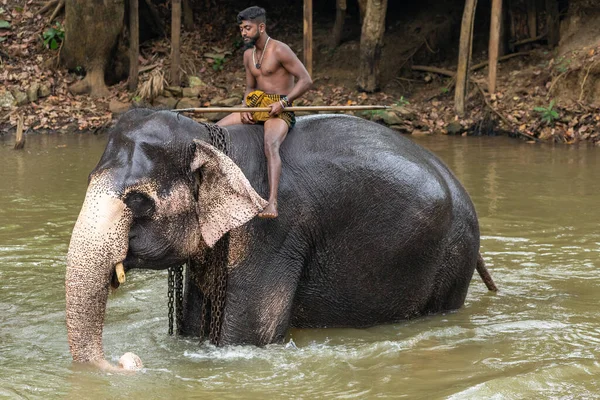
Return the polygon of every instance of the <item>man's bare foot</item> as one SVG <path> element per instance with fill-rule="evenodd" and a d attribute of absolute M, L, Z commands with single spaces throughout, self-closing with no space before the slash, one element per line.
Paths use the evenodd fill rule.
<path fill-rule="evenodd" d="M 271 219 L 276 218 L 278 217 L 277 204 L 275 201 L 274 203 L 270 203 L 266 206 L 264 210 L 258 214 L 258 217 L 265 219 Z"/>

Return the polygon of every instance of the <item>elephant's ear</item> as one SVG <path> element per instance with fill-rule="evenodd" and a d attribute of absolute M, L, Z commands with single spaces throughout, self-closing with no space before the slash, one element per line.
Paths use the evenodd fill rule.
<path fill-rule="evenodd" d="M 228 157 L 214 147 L 201 140 L 194 140 L 195 149 L 191 167 L 192 171 L 200 170 L 202 175 L 202 181 L 199 188 L 198 201 L 200 223 L 201 231 L 204 241 L 211 247 L 227 232 L 240 226 L 249 221 L 265 208 L 268 202 L 259 196 L 251 186 L 248 180 L 238 166 Z"/>

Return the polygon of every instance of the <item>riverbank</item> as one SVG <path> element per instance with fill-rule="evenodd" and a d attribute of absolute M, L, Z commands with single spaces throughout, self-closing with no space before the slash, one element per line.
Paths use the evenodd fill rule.
<path fill-rule="evenodd" d="M 303 96 L 298 105 L 349 105 L 378 104 L 391 106 L 392 110 L 363 112 L 358 115 L 387 125 L 403 134 L 422 135 L 486 135 L 507 134 L 530 142 L 589 143 L 600 144 L 599 100 L 595 96 L 596 77 L 600 70 L 599 46 L 572 46 L 571 50 L 560 55 L 558 50 L 548 51 L 543 42 L 532 44 L 515 56 L 499 63 L 497 93 L 487 94 L 486 52 L 474 51 L 473 70 L 466 112 L 461 117 L 455 114 L 453 101 L 454 93 L 452 71 L 456 69 L 454 56 L 431 57 L 438 49 L 414 35 L 407 26 L 399 23 L 387 29 L 381 64 L 382 74 L 381 91 L 369 94 L 357 92 L 355 82 L 359 56 L 359 38 L 355 32 L 348 32 L 343 43 L 334 49 L 329 45 L 330 25 L 318 23 L 314 33 L 315 64 L 313 68 L 314 88 Z M 171 87 L 168 82 L 170 46 L 165 38 L 142 43 L 140 57 L 140 84 L 137 93 L 128 93 L 126 83 L 116 75 L 108 98 L 95 99 L 85 95 L 74 96 L 67 88 L 82 78 L 80 71 L 67 71 L 58 65 L 60 43 L 54 51 L 44 44 L 43 37 L 48 28 L 39 12 L 41 5 L 16 6 L 23 1 L 9 0 L 2 16 L 10 25 L 8 29 L 0 29 L 0 38 L 4 39 L 0 67 L 0 134 L 14 135 L 18 119 L 22 117 L 26 134 L 51 132 L 62 134 L 84 132 L 101 133 L 111 126 L 119 115 L 130 107 L 147 106 L 165 109 L 210 106 L 229 106 L 241 103 L 245 85 L 237 30 L 224 28 L 221 19 L 198 22 L 198 31 L 184 32 L 182 40 L 182 67 L 185 73 L 183 87 Z M 268 31 L 301 55 L 302 43 L 302 22 L 276 15 Z M 197 115 L 198 120 L 215 121 L 223 115 Z M 410 21 L 413 25 L 426 16 L 413 16 Z"/>

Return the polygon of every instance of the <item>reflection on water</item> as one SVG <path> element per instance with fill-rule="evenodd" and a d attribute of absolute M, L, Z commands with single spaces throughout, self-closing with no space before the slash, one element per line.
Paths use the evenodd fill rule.
<path fill-rule="evenodd" d="M 488 293 L 479 279 L 474 279 L 464 308 L 453 313 L 368 329 L 292 330 L 287 344 L 257 348 L 246 346 L 220 348 L 167 336 L 165 272 L 142 271 L 131 274 L 123 288 L 110 295 L 104 337 L 106 357 L 115 363 L 126 350 L 138 353 L 147 367 L 135 376 L 116 376 L 71 364 L 64 320 L 64 269 L 69 237 L 84 196 L 87 176 L 102 153 L 106 137 L 89 135 L 29 136 L 25 152 L 11 151 L 12 143 L 0 142 L 0 398 L 104 398 L 128 396 L 158 398 L 196 396 L 209 399 L 282 397 L 301 398 L 452 398 L 596 398 L 600 392 L 598 355 L 600 351 L 599 277 L 596 270 L 600 251 L 596 196 L 600 185 L 596 177 L 600 159 L 596 148 L 531 145 L 504 138 L 420 138 L 414 139 L 440 156 L 458 176 L 472 196 L 479 214 L 482 234 L 482 253 L 501 291 L 497 294 Z"/>

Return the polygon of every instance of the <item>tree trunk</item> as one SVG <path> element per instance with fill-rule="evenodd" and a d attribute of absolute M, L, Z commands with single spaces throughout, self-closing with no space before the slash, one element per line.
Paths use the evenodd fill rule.
<path fill-rule="evenodd" d="M 497 66 L 501 28 L 502 18 L 502 0 L 492 0 L 492 2 L 490 32 L 489 47 L 489 86 L 488 90 L 490 94 L 495 93 L 496 88 Z"/>
<path fill-rule="evenodd" d="M 190 5 L 190 0 L 183 0 L 182 6 L 183 8 L 183 25 L 185 30 L 188 31 L 192 31 L 194 27 L 193 13 L 193 9 Z"/>
<path fill-rule="evenodd" d="M 528 23 L 528 27 L 530 38 L 534 38 L 537 37 L 537 17 L 536 0 L 528 0 L 527 5 Z"/>
<path fill-rule="evenodd" d="M 559 19 L 558 0 L 546 0 L 547 27 L 548 33 L 548 45 L 552 48 L 557 46 L 559 42 L 560 38 L 559 27 Z"/>
<path fill-rule="evenodd" d="M 336 18 L 333 30 L 332 39 L 332 47 L 337 47 L 340 45 L 345 19 L 346 14 L 347 4 L 346 0 L 337 0 L 336 5 Z"/>
<path fill-rule="evenodd" d="M 456 80 L 455 99 L 455 111 L 460 115 L 464 114 L 469 75 L 469 68 L 471 60 L 473 33 L 476 6 L 478 0 L 466 0 L 463 15 L 461 30 L 459 49 L 459 55 Z"/>
<path fill-rule="evenodd" d="M 366 14 L 366 13 L 368 2 L 368 0 L 358 0 L 359 9 L 360 15 L 360 22 L 362 25 Z"/>
<path fill-rule="evenodd" d="M 179 86 L 181 81 L 180 80 L 180 46 L 181 24 L 181 0 L 172 0 L 172 13 L 171 36 L 171 84 L 174 86 Z"/>
<path fill-rule="evenodd" d="M 139 5 L 138 0 L 129 0 L 130 6 L 130 14 L 129 12 L 130 20 L 130 65 L 128 86 L 130 91 L 134 92 L 137 88 L 138 80 L 138 70 L 139 48 Z"/>
<path fill-rule="evenodd" d="M 119 36 L 123 28 L 125 7 L 125 0 L 119 0 L 104 1 L 98 0 L 66 0 L 65 7 L 66 18 L 65 23 L 65 39 L 61 54 L 61 62 L 68 68 L 84 67 L 86 73 L 86 77 L 69 88 L 71 92 L 78 94 L 89 93 L 95 97 L 107 96 L 109 92 L 104 79 L 105 69 L 117 46 Z"/>
<path fill-rule="evenodd" d="M 310 76 L 312 76 L 312 70 L 313 56 L 312 52 L 313 38 L 313 7 L 312 0 L 304 0 L 304 39 L 303 43 L 304 47 L 304 64 Z"/>
<path fill-rule="evenodd" d="M 360 48 L 360 68 L 358 82 L 359 90 L 367 92 L 373 92 L 379 89 L 379 67 L 385 29 L 385 22 L 387 7 L 387 0 L 369 0 L 362 28 Z"/>

